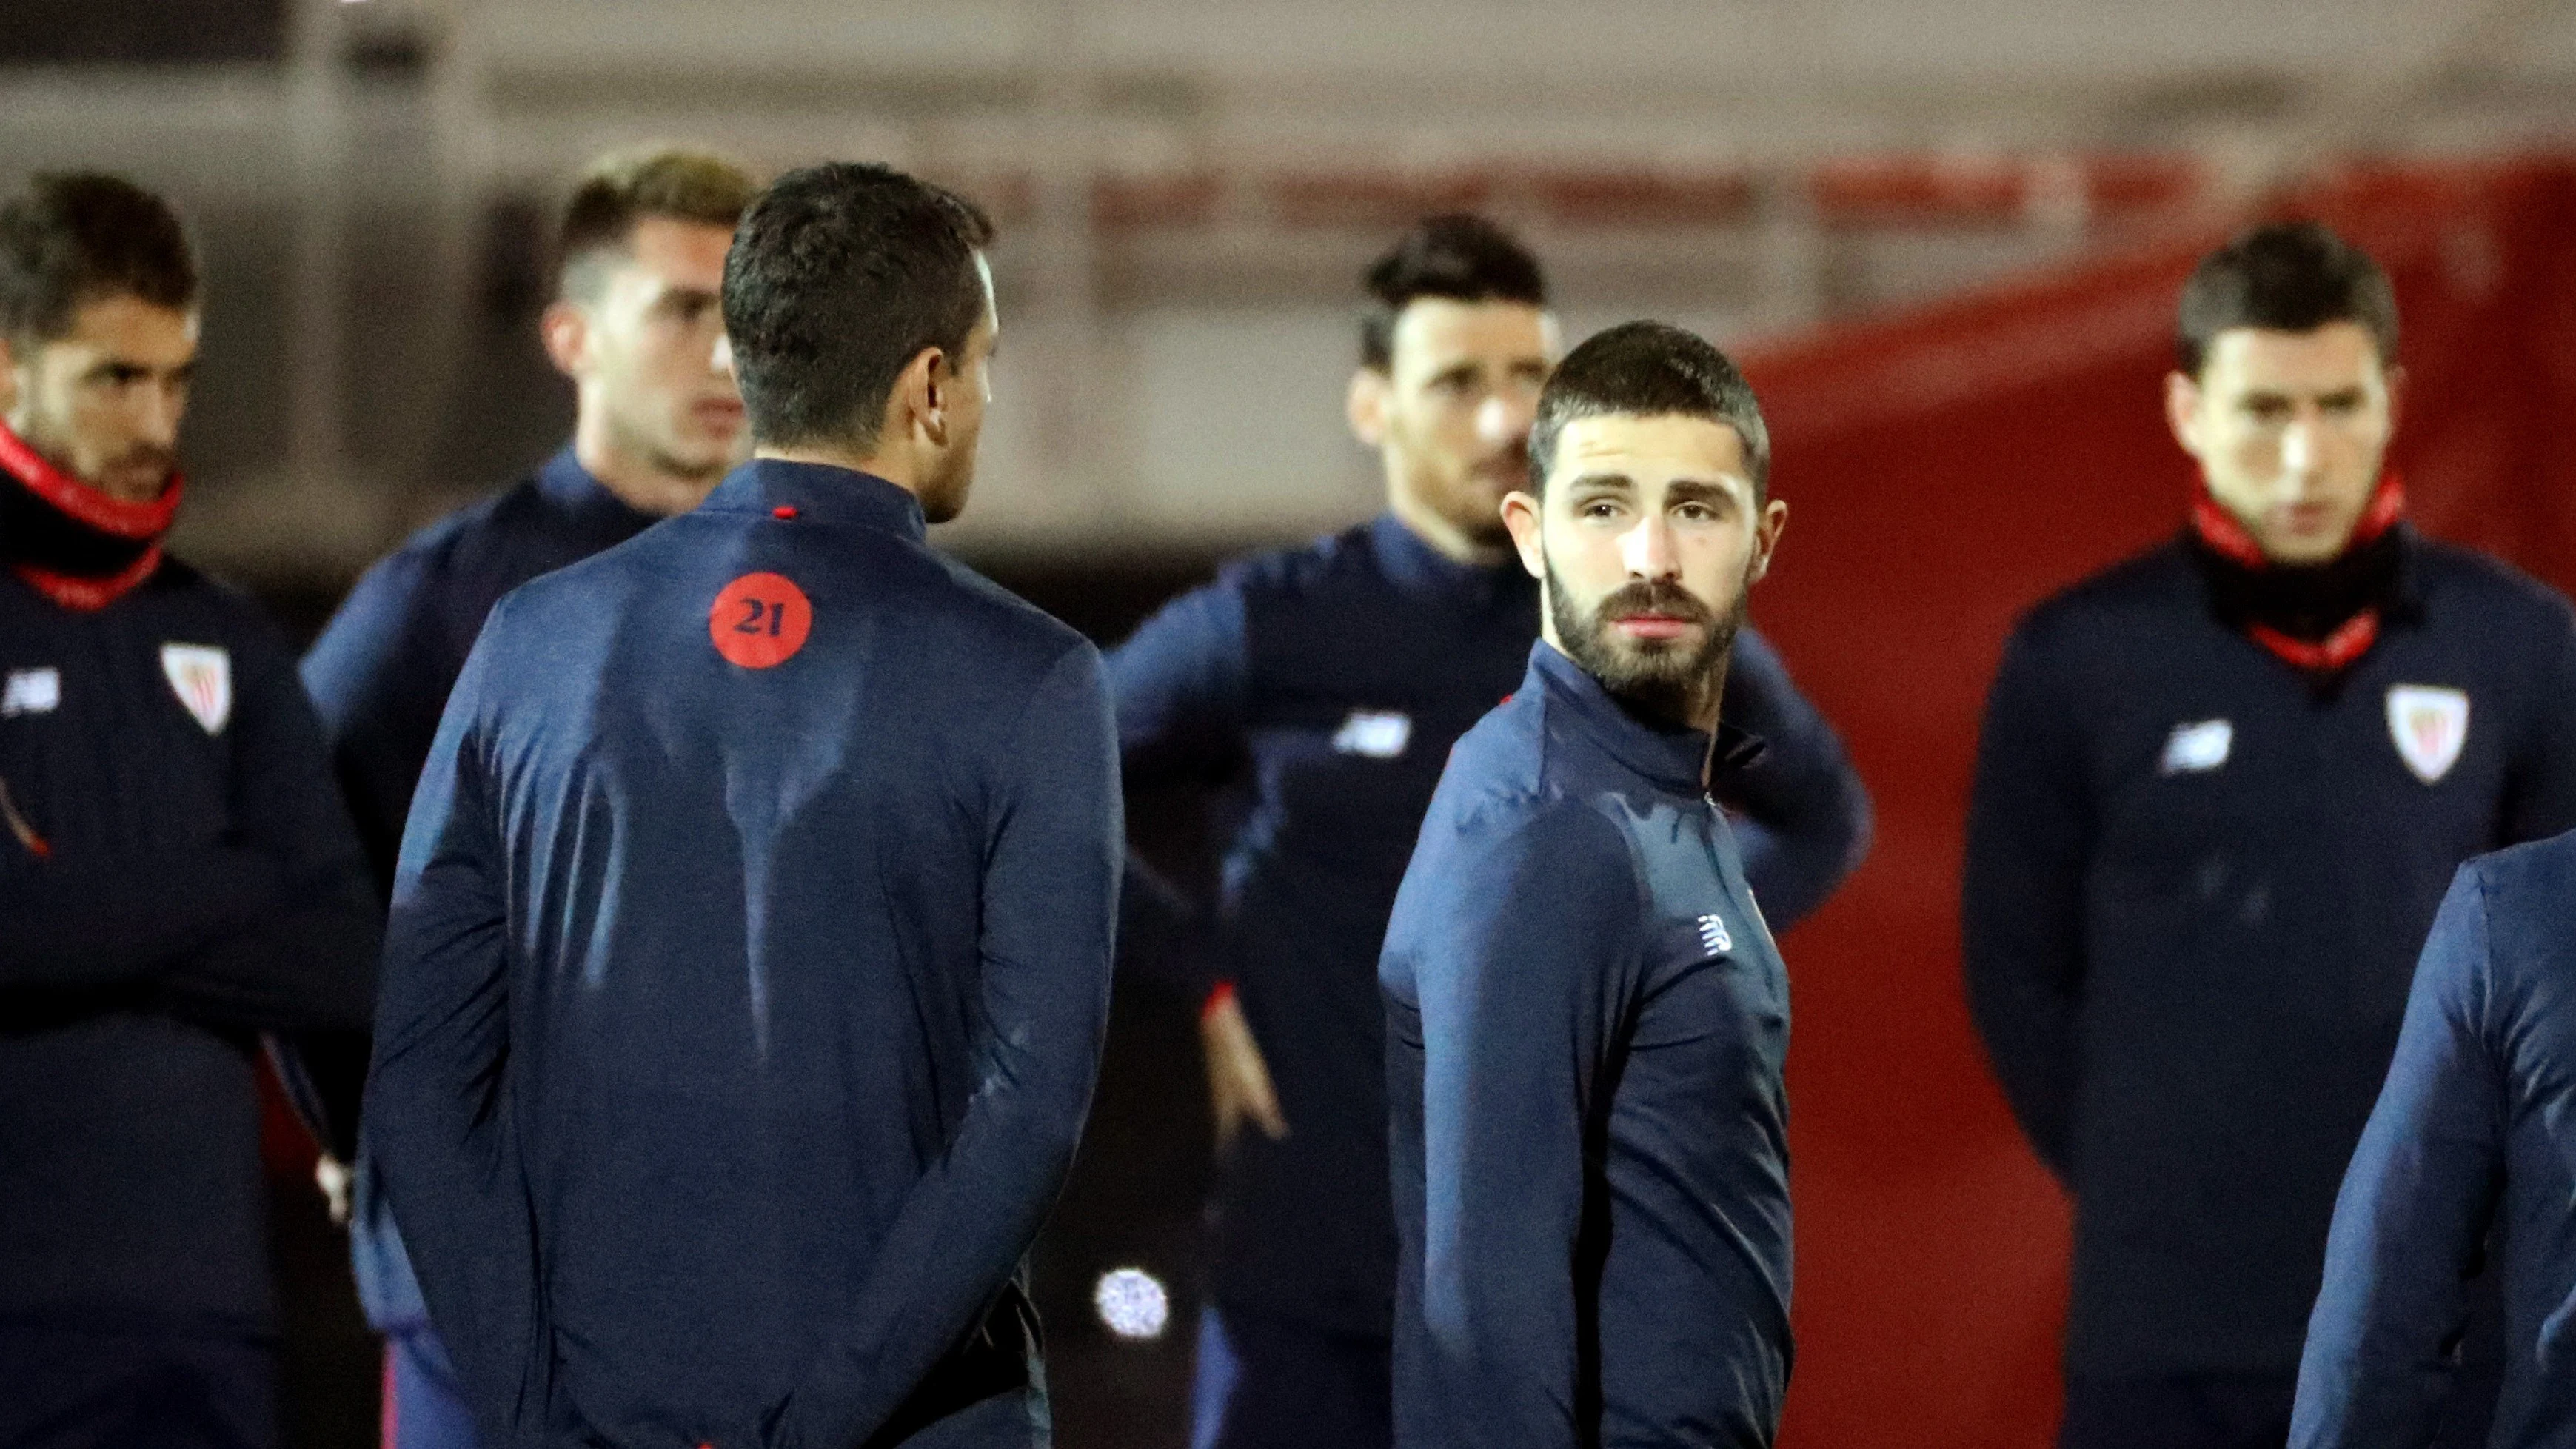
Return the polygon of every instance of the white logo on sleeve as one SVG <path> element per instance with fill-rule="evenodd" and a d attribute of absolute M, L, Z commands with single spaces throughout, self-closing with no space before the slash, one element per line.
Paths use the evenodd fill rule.
<path fill-rule="evenodd" d="M 214 646 L 164 643 L 161 650 L 162 668 L 179 701 L 210 735 L 220 733 L 228 720 L 233 701 L 228 650 Z"/>
<path fill-rule="evenodd" d="M 0 687 L 0 718 L 52 712 L 59 707 L 61 694 L 59 670 L 52 667 L 12 670 L 6 677 L 5 687 Z"/>
<path fill-rule="evenodd" d="M 2176 725 L 2167 741 L 2161 760 L 2161 773 L 2168 775 L 2216 770 L 2227 762 L 2232 748 L 2232 724 L 2226 718 Z"/>
<path fill-rule="evenodd" d="M 2386 714 L 2391 734 L 2400 756 L 2417 777 L 2427 785 L 2439 782 L 2457 762 L 2465 743 L 2471 704 L 2465 692 L 2455 688 L 2403 684 L 2390 687 L 2386 700 Z"/>
<path fill-rule="evenodd" d="M 1395 759 L 1404 752 L 1410 740 L 1411 720 L 1405 713 L 1390 711 L 1354 710 L 1348 717 L 1332 740 L 1333 749 L 1341 753 L 1380 759 Z"/>
<path fill-rule="evenodd" d="M 1698 916 L 1698 928 L 1703 948 L 1712 954 L 1733 950 L 1733 941 L 1725 923 L 1720 915 L 1712 913 Z"/>

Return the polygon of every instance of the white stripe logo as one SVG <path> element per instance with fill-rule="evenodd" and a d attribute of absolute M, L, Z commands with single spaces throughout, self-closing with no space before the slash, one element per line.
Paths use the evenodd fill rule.
<path fill-rule="evenodd" d="M 1713 954 L 1730 951 L 1733 945 L 1731 936 L 1721 916 L 1714 914 L 1704 914 L 1698 917 L 1698 928 L 1704 949 Z"/>

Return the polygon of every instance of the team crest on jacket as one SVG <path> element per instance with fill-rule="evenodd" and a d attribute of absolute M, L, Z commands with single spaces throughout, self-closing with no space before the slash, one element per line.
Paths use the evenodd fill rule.
<path fill-rule="evenodd" d="M 228 721 L 233 699 L 228 650 L 216 646 L 165 643 L 160 651 L 163 671 L 180 702 L 210 735 L 220 733 Z"/>
<path fill-rule="evenodd" d="M 2451 769 L 2464 749 L 2471 704 L 2465 692 L 2455 688 L 2402 684 L 2391 687 L 2386 698 L 2387 721 L 2398 752 L 2412 772 L 2427 785 L 2439 782 Z"/>

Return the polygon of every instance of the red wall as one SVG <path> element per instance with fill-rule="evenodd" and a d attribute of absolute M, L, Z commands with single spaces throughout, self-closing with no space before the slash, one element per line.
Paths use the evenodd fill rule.
<path fill-rule="evenodd" d="M 1756 617 L 1843 732 L 1879 806 L 1876 849 L 1844 893 L 1785 942 L 1795 989 L 1792 1095 L 1799 1352 L 1785 1438 L 1796 1449 L 2016 1449 L 2049 1443 L 2057 1417 L 2056 1356 L 2066 1282 L 2069 1205 L 2020 1140 L 1974 1040 L 1959 983 L 1957 893 L 1965 805 L 1981 699 L 2014 618 L 2049 592 L 2173 532 L 2193 474 L 2160 420 L 2175 293 L 2217 231 L 2172 246 L 1874 324 L 1789 341 L 1746 358 L 1775 432 L 1774 490 L 1793 510 L 1777 568 L 1756 593 Z M 2529 161 L 2467 169 L 2346 172 L 2284 208 L 2325 219 L 2387 264 L 2398 284 L 2408 379 L 2395 454 L 2428 532 L 2493 550 L 2564 588 L 2576 582 L 2576 474 L 2556 433 L 2576 412 L 2576 264 L 2576 162 Z"/>

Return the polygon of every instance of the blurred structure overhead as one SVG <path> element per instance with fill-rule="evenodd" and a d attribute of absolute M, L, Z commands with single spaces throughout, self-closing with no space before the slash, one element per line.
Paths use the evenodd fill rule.
<path fill-rule="evenodd" d="M 1775 332 L 1933 294 L 2228 213 L 2341 153 L 2480 153 L 2551 144 L 2576 101 L 2576 5 L 2534 0 L 2429 7 L 2379 0 L 2338 7 L 2333 25 L 2291 0 L 2072 9 L 2026 0 L 1795 4 L 1774 0 L 1619 0 L 1587 6 L 1326 0 L 1207 7 L 1176 0 L 983 0 L 932 10 L 878 4 L 443 0 L 27 0 L 40 14 L 0 41 L 0 152 L 22 166 L 106 165 L 168 188 L 199 218 L 215 272 L 192 547 L 246 570 L 345 572 L 411 524 L 546 447 L 564 413 L 525 329 L 539 292 L 542 224 L 557 181 L 603 147 L 660 137 L 702 140 L 776 167 L 832 155 L 883 158 L 975 191 L 1005 222 L 998 264 L 1014 343 L 986 486 L 1015 498 L 948 531 L 965 548 L 1214 546 L 1295 534 L 1366 510 L 1374 480 L 1336 432 L 1354 270 L 1386 233 L 1430 209 L 1477 207 L 1521 227 L 1551 264 L 1573 331 L 1628 315 L 1668 315 L 1724 337 Z"/>

